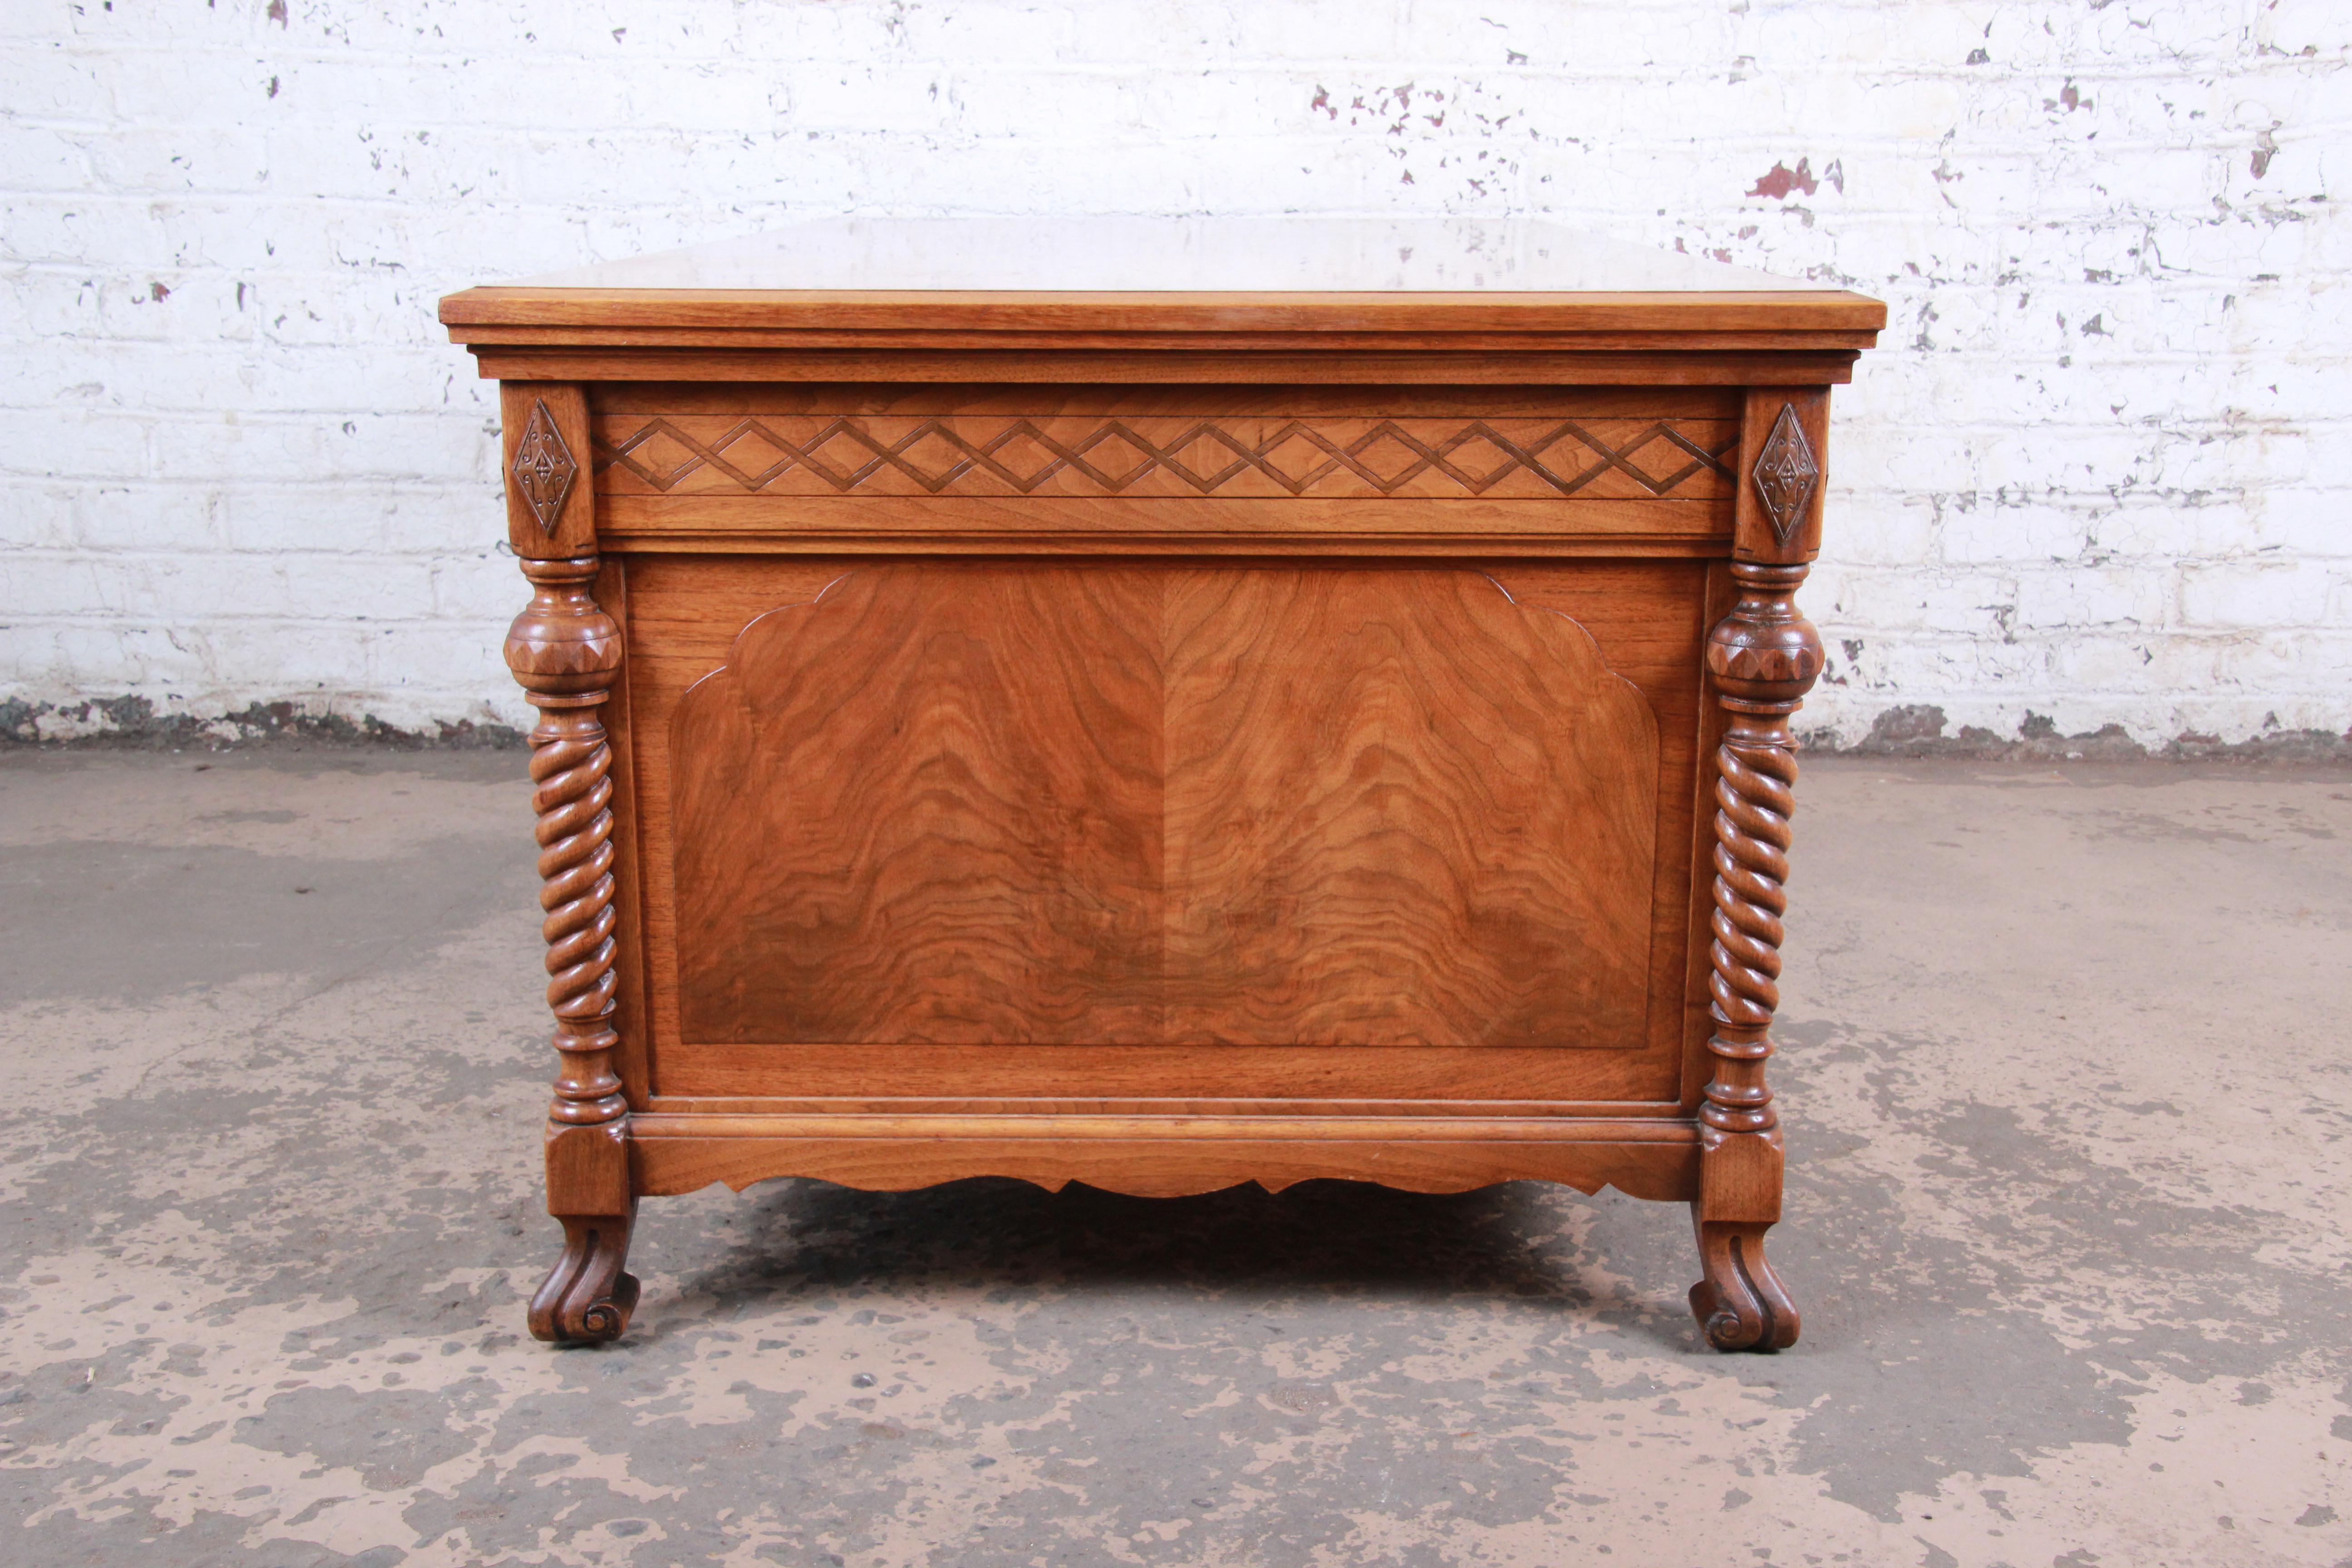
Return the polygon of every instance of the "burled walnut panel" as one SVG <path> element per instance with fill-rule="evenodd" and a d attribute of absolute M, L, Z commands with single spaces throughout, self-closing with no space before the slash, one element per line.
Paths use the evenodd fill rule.
<path fill-rule="evenodd" d="M 946 565 L 859 569 L 809 604 L 762 615 L 738 637 L 726 666 L 684 697 L 672 721 L 680 1024 L 688 1042 L 1544 1046 L 1642 1048 L 1646 1039 L 1658 738 L 1650 705 L 1566 616 L 1525 607 L 1472 570 Z"/>

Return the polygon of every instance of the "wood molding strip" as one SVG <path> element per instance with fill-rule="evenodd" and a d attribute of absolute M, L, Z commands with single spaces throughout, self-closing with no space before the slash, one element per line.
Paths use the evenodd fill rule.
<path fill-rule="evenodd" d="M 1241 350 L 1230 351 L 1118 349 L 690 348 L 593 345 L 469 343 L 485 379 L 576 381 L 819 382 L 1150 384 L 1747 386 L 1839 384 L 1849 382 L 1859 348 L 1790 345 L 1691 350 L 1682 338 L 1683 353 L 1669 349 L 1585 352 Z"/>
<path fill-rule="evenodd" d="M 1699 1130 L 1687 1119 L 1622 1117 L 1334 1116 L 1252 1115 L 1242 1116 L 1014 1114 L 768 1113 L 673 1113 L 656 1110 L 632 1116 L 630 1135 L 636 1140 L 731 1138 L 776 1139 L 998 1139 L 1027 1137 L 1064 1140 L 1247 1140 L 1409 1139 L 1444 1142 L 1583 1142 L 1697 1145 Z"/>

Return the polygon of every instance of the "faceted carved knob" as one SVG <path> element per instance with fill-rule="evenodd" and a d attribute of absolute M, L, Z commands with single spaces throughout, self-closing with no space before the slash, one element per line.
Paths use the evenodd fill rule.
<path fill-rule="evenodd" d="M 552 561 L 524 561 L 520 566 L 535 589 L 532 599 L 510 625 L 504 647 L 505 660 L 520 684 L 535 696 L 563 697 L 604 690 L 610 686 L 623 661 L 622 634 L 618 626 L 588 592 L 599 566 L 595 557 Z"/>
<path fill-rule="evenodd" d="M 1808 690 L 1825 667 L 1825 654 L 1817 630 L 1794 605 L 1792 595 L 1808 572 L 1805 566 L 1735 563 L 1732 571 L 1742 590 L 1738 605 L 1714 628 L 1707 642 L 1706 663 L 1720 690 L 1732 697 L 1757 701 L 1794 701 Z"/>

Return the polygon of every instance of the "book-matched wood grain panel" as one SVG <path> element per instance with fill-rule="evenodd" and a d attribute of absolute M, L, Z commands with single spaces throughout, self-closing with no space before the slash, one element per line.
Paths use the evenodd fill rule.
<path fill-rule="evenodd" d="M 1637 689 L 1609 672 L 1589 636 L 1564 616 L 1520 607 L 1482 574 L 1455 570 L 1068 568 L 937 563 L 852 573 L 811 605 L 772 612 L 744 630 L 723 669 L 692 689 L 672 721 L 682 1028 L 688 1041 L 1402 1045 L 1538 1044 L 1638 1048 L 1645 1013 L 1656 726 Z"/>
<path fill-rule="evenodd" d="M 1686 775 L 1693 763 L 1703 563 L 1599 562 L 1563 566 L 1510 563 L 1492 574 L 1522 602 L 1514 607 L 1476 574 L 1364 568 L 1321 577 L 1388 578 L 1390 589 L 1433 577 L 1465 577 L 1507 609 L 1549 608 L 1578 616 L 1599 642 L 1594 659 L 1629 682 L 1654 725 L 1646 786 L 1631 793 L 1643 802 L 1654 847 L 1643 896 L 1649 918 L 1627 922 L 1655 954 L 1646 964 L 1646 1020 L 1620 1054 L 1479 1047 L 1333 1048 L 1291 1045 L 1230 1045 L 1203 1050 L 1195 1085 L 1169 1092 L 1221 1096 L 1583 1099 L 1675 1102 L 1684 1037 L 1691 801 L 1664 783 Z M 870 1091 L 877 1072 L 892 1078 L 892 1093 L 956 1096 L 979 1093 L 1106 1095 L 1145 1092 L 1169 1070 L 1160 1050 L 1093 1042 L 1002 1051 L 980 1045 L 955 1058 L 944 1045 L 877 1052 L 859 1039 L 785 1046 L 770 1041 L 685 1044 L 677 988 L 677 838 L 671 818 L 672 724 L 685 689 L 725 662 L 736 629 L 781 606 L 806 604 L 860 562 L 645 555 L 631 559 L 631 688 L 645 872 L 644 921 L 656 1090 L 664 1094 L 831 1094 Z M 1123 567 L 1131 594 L 1181 579 L 1201 585 L 1250 580 L 1258 571 L 1193 568 Z M 1494 1069 L 1472 1073 L 1454 1059 L 1468 1055 Z M 1000 562 L 990 573 L 1034 573 Z M 1244 619 L 1266 609 L 1251 598 Z"/>

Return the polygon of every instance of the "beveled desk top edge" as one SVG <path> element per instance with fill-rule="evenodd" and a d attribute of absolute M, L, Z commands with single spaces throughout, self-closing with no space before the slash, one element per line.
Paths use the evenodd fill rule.
<path fill-rule="evenodd" d="M 438 317 L 462 342 L 468 328 L 669 328 L 698 331 L 818 329 L 887 331 L 1254 332 L 1587 332 L 1608 331 L 1874 333 L 1885 327 L 1886 307 L 1877 300 L 1843 289 L 1763 291 L 1402 291 L 1389 292 L 1228 291 L 855 290 L 560 288 L 495 284 L 466 289 L 441 299 Z"/>

